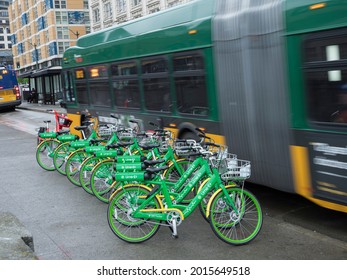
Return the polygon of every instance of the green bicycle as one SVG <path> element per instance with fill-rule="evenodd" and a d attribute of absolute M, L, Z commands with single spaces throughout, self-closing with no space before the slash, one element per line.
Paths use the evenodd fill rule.
<path fill-rule="evenodd" d="M 107 217 L 110 228 L 117 237 L 129 243 L 137 243 L 145 241 L 155 235 L 161 225 L 169 226 L 172 230 L 173 236 L 177 236 L 177 227 L 201 204 L 204 197 L 212 191 L 214 191 L 207 205 L 206 213 L 213 231 L 217 237 L 229 244 L 238 245 L 246 244 L 253 240 L 261 230 L 262 222 L 262 212 L 260 204 L 254 195 L 243 187 L 225 186 L 217 168 L 210 167 L 209 161 L 212 157 L 205 158 L 201 156 L 196 158 L 176 184 L 185 186 L 178 192 L 170 192 L 162 175 L 162 180 L 147 180 L 145 185 L 136 183 L 120 186 L 113 194 L 110 200 Z M 199 191 L 188 205 L 181 202 L 196 184 L 207 177 Z M 146 171 L 143 176 L 152 176 L 156 173 L 162 172 L 162 168 L 152 169 Z M 129 180 L 126 173 L 116 175 L 116 181 Z M 237 179 L 240 180 L 242 167 L 232 169 L 238 169 Z M 200 150 L 201 155 L 208 155 L 206 151 Z M 189 182 L 185 185 L 186 179 L 190 178 Z"/>

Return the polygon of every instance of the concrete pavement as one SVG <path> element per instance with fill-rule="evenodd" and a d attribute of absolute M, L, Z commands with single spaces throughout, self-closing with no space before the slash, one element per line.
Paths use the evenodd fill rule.
<path fill-rule="evenodd" d="M 9 212 L 0 212 L 0 260 L 33 260 L 38 259 L 36 255 L 35 256 L 33 235 L 27 229 L 20 221 L 16 216 Z M 26 110 L 30 110 L 42 112 L 51 113 L 55 110 L 60 113 L 66 113 L 66 110 L 59 105 L 48 105 L 33 103 L 29 103 L 24 100 L 21 105 L 17 107 L 17 109 Z"/>
<path fill-rule="evenodd" d="M 54 109 L 55 110 L 59 113 L 66 113 L 66 109 L 61 107 L 60 104 L 57 103 L 56 105 L 46 104 L 33 103 L 29 103 L 26 101 L 22 101 L 22 103 L 21 105 L 16 107 L 17 109 L 26 110 L 31 110 L 40 112 L 53 113 Z"/>

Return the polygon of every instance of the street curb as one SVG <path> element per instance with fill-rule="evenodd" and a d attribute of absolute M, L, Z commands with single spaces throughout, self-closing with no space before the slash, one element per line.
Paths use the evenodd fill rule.
<path fill-rule="evenodd" d="M 19 220 L 18 218 L 11 213 L 7 212 L 0 212 L 0 260 L 34 260 L 38 259 L 34 252 L 34 243 L 32 235 Z"/>
<path fill-rule="evenodd" d="M 55 110 L 53 109 L 47 109 L 40 107 L 33 107 L 17 106 L 16 109 L 25 110 L 27 110 L 39 112 L 51 114 L 54 114 L 53 110 Z M 62 113 L 66 114 L 67 113 L 63 110 L 59 110 L 62 108 L 59 108 L 55 109 L 59 114 L 63 114 Z"/>

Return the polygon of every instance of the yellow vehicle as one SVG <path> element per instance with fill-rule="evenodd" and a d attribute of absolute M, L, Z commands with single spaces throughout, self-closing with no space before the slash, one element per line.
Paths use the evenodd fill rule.
<path fill-rule="evenodd" d="M 15 71 L 12 69 L 2 66 L 0 66 L 0 109 L 6 108 L 15 109 L 15 106 L 17 106 L 21 104 L 21 97 L 19 89 Z"/>

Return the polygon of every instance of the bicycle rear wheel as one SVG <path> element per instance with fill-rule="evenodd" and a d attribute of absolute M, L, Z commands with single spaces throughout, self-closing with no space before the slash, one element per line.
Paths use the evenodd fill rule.
<path fill-rule="evenodd" d="M 226 196 L 221 189 L 215 192 L 209 203 L 208 212 L 210 220 L 210 224 L 214 233 L 222 240 L 227 243 L 234 245 L 243 245 L 248 243 L 256 237 L 260 231 L 262 226 L 262 211 L 259 202 L 253 194 L 246 190 L 235 187 L 231 187 L 226 189 L 229 196 L 232 200 L 235 206 L 238 211 L 236 211 L 227 203 Z"/>
<path fill-rule="evenodd" d="M 55 167 L 53 163 L 53 157 L 55 149 L 59 146 L 60 142 L 58 140 L 54 139 L 48 139 L 43 141 L 37 146 L 36 153 L 36 159 L 39 166 L 48 171 L 54 171 Z"/>
<path fill-rule="evenodd" d="M 79 181 L 80 168 L 82 163 L 87 156 L 88 155 L 85 151 L 84 149 L 79 149 L 70 154 L 66 162 L 65 167 L 65 172 L 67 177 L 71 183 L 77 186 L 81 187 L 80 180 Z"/>
<path fill-rule="evenodd" d="M 117 190 L 110 203 L 108 209 L 108 222 L 111 229 L 118 238 L 130 243 L 138 243 L 146 241 L 156 234 L 160 226 L 158 222 L 153 220 L 149 220 L 139 219 L 132 217 L 132 214 L 141 203 L 139 201 L 141 197 L 145 197 L 150 193 L 150 189 L 144 186 L 138 185 L 129 185 Z M 160 202 L 157 197 L 154 197 L 152 203 L 145 208 L 148 209 L 156 209 L 160 208 Z"/>

